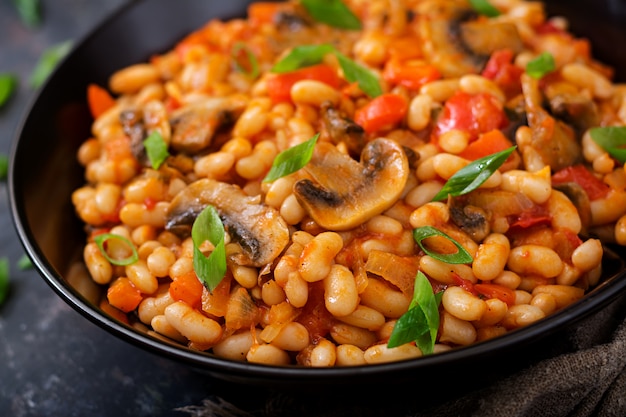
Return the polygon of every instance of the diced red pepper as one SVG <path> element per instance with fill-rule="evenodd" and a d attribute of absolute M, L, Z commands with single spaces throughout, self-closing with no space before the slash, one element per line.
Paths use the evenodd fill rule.
<path fill-rule="evenodd" d="M 427 65 L 416 61 L 408 61 L 402 62 L 391 60 L 385 65 L 383 73 L 383 78 L 389 83 L 393 85 L 400 85 L 405 87 L 410 90 L 417 91 L 426 83 L 440 79 L 441 75 L 437 68 L 431 65 Z"/>
<path fill-rule="evenodd" d="M 172 298 L 177 301 L 182 301 L 195 308 L 199 308 L 202 304 L 203 285 L 196 275 L 194 271 L 176 277 L 170 285 L 169 292 Z"/>
<path fill-rule="evenodd" d="M 297 82 L 303 80 L 316 80 L 324 83 L 334 88 L 338 88 L 340 84 L 340 79 L 335 69 L 325 64 L 320 64 L 285 73 L 274 74 L 267 79 L 267 86 L 268 94 L 274 103 L 285 102 L 291 102 L 291 97 L 290 93 L 293 85 Z"/>
<path fill-rule="evenodd" d="M 459 155 L 464 158 L 472 161 L 507 149 L 514 145 L 500 130 L 493 130 L 480 135 L 478 139 L 470 143 Z"/>
<path fill-rule="evenodd" d="M 115 105 L 115 99 L 111 96 L 107 90 L 95 84 L 89 84 L 87 88 L 87 95 L 89 108 L 92 115 L 94 119 L 98 118 L 102 114 Z"/>
<path fill-rule="evenodd" d="M 508 97 L 521 92 L 521 76 L 524 72 L 524 69 L 518 66 L 513 63 L 514 53 L 510 50 L 506 49 L 494 52 L 488 61 L 481 75 L 486 78 L 493 80 L 504 92 Z"/>
<path fill-rule="evenodd" d="M 610 192 L 610 187 L 599 179 L 588 169 L 584 165 L 580 164 L 578 165 L 570 166 L 562 169 L 554 174 L 552 177 L 552 183 L 556 185 L 568 182 L 574 182 L 580 185 L 587 194 L 590 200 L 594 200 L 604 198 Z"/>
<path fill-rule="evenodd" d="M 391 93 L 386 93 L 375 98 L 364 106 L 358 109 L 355 113 L 354 121 L 364 129 L 368 133 L 372 133 L 394 125 L 404 119 L 408 109 L 408 103 L 406 98 L 400 95 Z"/>
<path fill-rule="evenodd" d="M 488 283 L 483 283 L 481 284 L 474 284 L 474 288 L 477 293 L 489 299 L 496 298 L 504 302 L 509 306 L 514 305 L 515 303 L 515 293 L 512 289 L 505 287 L 501 285 Z"/>

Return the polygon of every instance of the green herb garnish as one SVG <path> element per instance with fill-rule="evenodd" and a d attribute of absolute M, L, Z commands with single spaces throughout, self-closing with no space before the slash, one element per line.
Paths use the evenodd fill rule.
<path fill-rule="evenodd" d="M 496 17 L 501 14 L 499 10 L 495 7 L 487 0 L 469 0 L 470 4 L 475 11 L 480 14 L 489 17 Z"/>
<path fill-rule="evenodd" d="M 414 239 L 426 254 L 442 262 L 453 264 L 462 264 L 471 263 L 473 259 L 469 253 L 454 239 L 443 232 L 431 226 L 422 226 L 413 230 L 413 235 Z M 456 253 L 448 254 L 443 254 L 432 251 L 424 246 L 423 240 L 436 236 L 443 237 L 455 245 L 458 251 Z"/>
<path fill-rule="evenodd" d="M 544 52 L 536 58 L 528 62 L 526 66 L 526 73 L 533 78 L 537 79 L 541 78 L 549 73 L 554 71 L 556 67 L 554 57 L 548 52 Z"/>
<path fill-rule="evenodd" d="M 212 292 L 219 284 L 225 275 L 227 266 L 226 263 L 226 255 L 224 239 L 224 227 L 220 218 L 216 210 L 213 206 L 207 206 L 196 219 L 192 227 L 192 239 L 194 248 L 193 261 L 195 273 L 208 290 Z M 199 248 L 207 240 L 214 245 L 214 249 L 207 258 Z"/>
<path fill-rule="evenodd" d="M 19 15 L 22 22 L 28 27 L 33 28 L 39 25 L 41 21 L 40 6 L 40 0 L 13 0 L 14 5 Z"/>
<path fill-rule="evenodd" d="M 280 153 L 274 160 L 271 169 L 263 180 L 263 182 L 270 182 L 290 174 L 297 171 L 306 165 L 311 160 L 316 142 L 320 135 L 319 133 L 308 140 L 290 148 Z"/>
<path fill-rule="evenodd" d="M 135 263 L 139 258 L 137 251 L 134 245 L 126 238 L 122 236 L 114 234 L 108 233 L 104 233 L 98 235 L 94 237 L 94 241 L 100 250 L 103 256 L 112 264 L 122 266 L 129 265 Z M 109 256 L 105 247 L 106 242 L 110 240 L 118 240 L 126 244 L 131 251 L 131 255 L 126 258 L 120 259 L 114 259 Z"/>
<path fill-rule="evenodd" d="M 258 62 L 256 57 L 250 50 L 243 42 L 236 42 L 233 47 L 231 53 L 234 63 L 238 71 L 243 73 L 250 77 L 250 78 L 255 79 L 258 77 L 260 72 Z M 243 52 L 244 57 L 240 56 Z"/>
<path fill-rule="evenodd" d="M 294 47 L 287 56 L 286 56 L 273 66 L 272 72 L 279 73 L 290 72 L 305 67 L 315 65 L 323 61 L 324 56 L 330 53 L 335 53 L 336 49 L 332 45 L 326 44 L 322 44 L 318 45 L 303 45 Z"/>
<path fill-rule="evenodd" d="M 168 147 L 163 138 L 161 134 L 157 131 L 153 131 L 143 142 L 148 157 L 150 162 L 153 169 L 157 170 L 166 159 L 170 155 L 168 151 Z"/>
<path fill-rule="evenodd" d="M 623 164 L 626 163 L 626 127 L 620 126 L 611 126 L 609 127 L 597 127 L 590 129 L 590 135 L 594 142 L 595 142 L 613 157 Z"/>
<path fill-rule="evenodd" d="M 42 55 L 36 65 L 30 77 L 30 84 L 33 88 L 37 88 L 41 86 L 49 76 L 55 68 L 60 60 L 64 58 L 70 50 L 72 46 L 72 41 L 66 41 L 64 42 L 53 46 L 47 49 Z"/>
<path fill-rule="evenodd" d="M 343 29 L 356 30 L 360 30 L 362 26 L 360 21 L 356 15 L 340 0 L 301 0 L 301 4 L 314 19 L 319 22 L 324 23 L 330 26 Z"/>
<path fill-rule="evenodd" d="M 446 182 L 441 190 L 433 197 L 433 201 L 441 200 L 448 197 L 448 195 L 455 196 L 463 195 L 472 191 L 477 188 L 487 180 L 507 159 L 516 148 L 516 145 L 507 149 L 473 161 L 458 171 Z"/>
<path fill-rule="evenodd" d="M 0 108 L 7 102 L 14 90 L 17 84 L 17 78 L 12 74 L 6 73 L 2 73 L 0 76 Z"/>
<path fill-rule="evenodd" d="M 407 312 L 398 319 L 395 325 L 387 345 L 390 349 L 414 341 L 425 356 L 433 353 L 435 343 L 440 321 L 439 312 L 439 305 L 441 300 L 442 292 L 434 295 L 432 286 L 424 274 L 418 270 L 415 280 L 413 297 Z"/>
<path fill-rule="evenodd" d="M 21 270 L 26 270 L 32 268 L 33 266 L 31 259 L 25 254 L 20 257 L 20 258 L 17 263 L 18 268 Z"/>
<path fill-rule="evenodd" d="M 6 179 L 8 171 L 9 160 L 7 155 L 3 154 L 0 154 L 0 180 L 2 180 Z"/>
<path fill-rule="evenodd" d="M 0 258 L 0 305 L 2 305 L 6 299 L 8 295 L 10 287 L 9 276 L 9 262 L 7 258 L 3 257 L 4 258 Z"/>
<path fill-rule="evenodd" d="M 321 44 L 319 45 L 308 45 L 296 47 L 273 67 L 271 71 L 280 73 L 293 71 L 301 68 L 318 64 L 322 61 L 325 55 L 331 53 L 336 56 L 346 79 L 350 82 L 357 82 L 360 88 L 364 93 L 373 98 L 382 94 L 382 90 L 378 78 L 368 69 L 355 62 L 338 51 L 332 46 L 328 44 Z"/>

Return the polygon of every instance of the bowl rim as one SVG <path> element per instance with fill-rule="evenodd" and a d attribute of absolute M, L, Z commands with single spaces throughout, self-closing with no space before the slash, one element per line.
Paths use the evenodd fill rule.
<path fill-rule="evenodd" d="M 87 300 L 65 280 L 45 258 L 33 235 L 25 213 L 24 202 L 17 198 L 17 180 L 15 171 L 17 155 L 20 150 L 21 138 L 24 128 L 30 121 L 31 111 L 46 93 L 56 74 L 63 71 L 67 62 L 72 60 L 80 49 L 88 48 L 90 41 L 116 19 L 151 0 L 140 0 L 125 3 L 106 17 L 77 42 L 38 91 L 31 98 L 15 130 L 9 158 L 8 185 L 10 212 L 19 240 L 38 272 L 49 286 L 73 309 L 105 331 L 131 344 L 210 373 L 219 377 L 241 377 L 243 382 L 261 382 L 269 380 L 320 382 L 339 382 L 361 376 L 374 378 L 393 373 L 416 372 L 441 366 L 448 366 L 506 351 L 543 338 L 556 330 L 579 321 L 616 299 L 626 288 L 626 271 L 622 270 L 613 276 L 609 277 L 577 302 L 535 323 L 509 332 L 496 338 L 440 353 L 402 361 L 346 367 L 316 368 L 297 366 L 276 366 L 235 361 L 221 358 L 207 352 L 195 351 L 175 342 L 166 342 L 120 322 L 109 316 Z"/>

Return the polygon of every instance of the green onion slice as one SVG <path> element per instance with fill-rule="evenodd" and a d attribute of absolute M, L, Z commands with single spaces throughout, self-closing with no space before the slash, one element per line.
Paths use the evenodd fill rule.
<path fill-rule="evenodd" d="M 466 194 L 477 188 L 487 180 L 507 159 L 516 148 L 516 145 L 500 152 L 495 153 L 473 161 L 458 171 L 446 182 L 441 190 L 433 197 L 433 201 L 441 200 L 448 197 L 448 195 L 455 196 Z"/>
<path fill-rule="evenodd" d="M 440 321 L 439 308 L 442 293 L 434 294 L 432 286 L 424 274 L 418 270 L 415 281 L 413 298 L 406 313 L 399 318 L 395 325 L 387 345 L 390 348 L 396 347 L 414 341 L 425 356 L 433 353 L 435 343 Z"/>
<path fill-rule="evenodd" d="M 290 148 L 280 153 L 274 160 L 271 169 L 263 180 L 263 182 L 270 182 L 290 174 L 297 171 L 306 165 L 311 159 L 317 139 L 319 138 L 320 134 L 319 133 L 308 140 Z"/>
<path fill-rule="evenodd" d="M 0 154 L 0 180 L 2 180 L 6 179 L 8 171 L 9 160 L 7 155 L 3 154 Z"/>
<path fill-rule="evenodd" d="M 8 258 L 4 257 L 0 259 L 0 305 L 2 305 L 6 299 L 8 295 L 10 287 L 9 278 L 9 263 Z"/>
<path fill-rule="evenodd" d="M 14 90 L 17 84 L 17 78 L 12 74 L 6 73 L 2 73 L 0 76 L 0 108 L 7 102 Z"/>
<path fill-rule="evenodd" d="M 256 57 L 250 50 L 243 42 L 238 42 L 233 45 L 231 53 L 234 63 L 238 71 L 248 76 L 253 79 L 255 79 L 259 76 L 260 72 L 258 62 Z M 240 56 L 243 52 L 244 57 Z"/>
<path fill-rule="evenodd" d="M 18 267 L 20 270 L 24 270 L 31 269 L 33 266 L 31 259 L 25 254 L 23 254 L 20 258 L 17 263 Z"/>
<path fill-rule="evenodd" d="M 38 26 L 41 21 L 40 4 L 40 0 L 13 0 L 14 5 L 17 10 L 21 20 L 27 27 L 32 28 Z"/>
<path fill-rule="evenodd" d="M 590 129 L 590 135 L 594 142 L 595 142 L 613 157 L 623 164 L 626 163 L 626 127 L 620 126 L 611 126 L 609 127 L 597 127 Z"/>
<path fill-rule="evenodd" d="M 208 290 L 212 292 L 217 287 L 224 277 L 226 273 L 226 253 L 224 239 L 224 226 L 216 210 L 213 206 L 207 206 L 196 219 L 192 227 L 192 239 L 194 248 L 193 261 L 195 273 Z M 208 257 L 203 254 L 199 247 L 207 240 L 214 245 L 214 249 Z"/>
<path fill-rule="evenodd" d="M 38 61 L 30 77 L 30 84 L 33 88 L 37 88 L 41 86 L 49 76 L 57 65 L 59 61 L 65 57 L 72 47 L 72 41 L 66 41 L 53 46 L 52 46 L 45 51 L 44 52 Z"/>
<path fill-rule="evenodd" d="M 489 17 L 496 17 L 501 14 L 499 10 L 495 7 L 487 0 L 469 0 L 470 4 L 475 11 L 480 14 Z"/>
<path fill-rule="evenodd" d="M 336 55 L 346 78 L 350 82 L 357 82 L 360 89 L 370 97 L 374 98 L 382 94 L 382 90 L 379 81 L 375 75 L 366 68 L 358 64 L 344 55 L 336 51 Z"/>
<path fill-rule="evenodd" d="M 426 254 L 442 262 L 453 264 L 464 264 L 472 262 L 472 256 L 455 240 L 443 232 L 431 226 L 422 226 L 413 230 L 413 235 L 414 239 Z M 448 254 L 443 254 L 432 251 L 424 246 L 423 239 L 438 236 L 445 238 L 455 245 L 458 251 L 456 253 Z"/>
<path fill-rule="evenodd" d="M 272 72 L 279 73 L 290 72 L 305 67 L 315 65 L 321 62 L 326 54 L 337 52 L 336 50 L 332 45 L 326 44 L 321 44 L 319 45 L 303 45 L 295 47 L 290 51 L 291 52 L 273 66 Z"/>
<path fill-rule="evenodd" d="M 307 11 L 312 18 L 319 22 L 324 23 L 330 26 L 342 29 L 355 30 L 360 30 L 362 26 L 360 21 L 356 15 L 340 0 L 301 0 L 301 4 Z"/>
<path fill-rule="evenodd" d="M 321 62 L 326 54 L 333 53 L 337 58 L 346 79 L 350 82 L 357 82 L 360 88 L 364 93 L 373 98 L 382 94 L 382 90 L 379 80 L 370 70 L 347 57 L 335 49 L 332 45 L 326 44 L 318 45 L 305 45 L 296 47 L 286 56 L 277 63 L 272 69 L 273 72 L 281 73 L 293 71 L 305 67 L 315 65 Z"/>
<path fill-rule="evenodd" d="M 533 78 L 538 79 L 542 78 L 549 73 L 554 71 L 556 67 L 555 62 L 553 55 L 548 52 L 544 52 L 534 59 L 528 62 L 526 66 L 526 73 Z"/>
<path fill-rule="evenodd" d="M 94 241 L 98 247 L 103 256 L 112 264 L 116 265 L 123 266 L 129 265 L 135 263 L 139 258 L 137 251 L 134 245 L 126 238 L 122 236 L 114 234 L 108 233 L 104 233 L 98 235 L 94 237 Z M 120 259 L 114 259 L 109 256 L 105 247 L 106 242 L 110 240 L 118 240 L 126 244 L 131 251 L 131 255 L 126 258 Z"/>
<path fill-rule="evenodd" d="M 150 162 L 153 169 L 157 170 L 170 154 L 169 154 L 167 145 L 161 134 L 157 131 L 153 131 L 143 142 L 148 157 Z"/>

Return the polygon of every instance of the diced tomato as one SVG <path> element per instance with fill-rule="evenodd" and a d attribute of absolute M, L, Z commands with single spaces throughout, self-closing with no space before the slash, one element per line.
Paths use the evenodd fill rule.
<path fill-rule="evenodd" d="M 513 63 L 514 53 L 510 50 L 506 49 L 494 52 L 488 61 L 481 75 L 486 78 L 493 80 L 505 93 L 508 97 L 521 92 L 521 76 L 525 69 L 518 66 Z"/>
<path fill-rule="evenodd" d="M 144 200 L 144 205 L 146 208 L 146 209 L 150 211 L 150 210 L 154 209 L 154 208 L 158 202 L 159 201 L 155 199 L 150 197 L 146 197 Z"/>
<path fill-rule="evenodd" d="M 372 133 L 394 125 L 404 119 L 408 109 L 408 104 L 407 99 L 400 95 L 391 93 L 387 93 L 377 97 L 364 106 L 358 109 L 355 113 L 354 121 L 364 129 L 368 133 Z"/>
<path fill-rule="evenodd" d="M 447 100 L 441 113 L 436 123 L 435 134 L 435 140 L 441 134 L 453 129 L 463 130 L 470 134 L 470 141 L 476 140 L 479 134 L 504 127 L 508 124 L 508 120 L 501 104 L 495 97 L 487 93 L 480 93 L 472 95 L 459 91 Z"/>
<path fill-rule="evenodd" d="M 539 226 L 550 225 L 552 220 L 547 208 L 541 205 L 537 205 L 532 208 L 521 213 L 511 220 L 509 228 L 512 230 L 520 228 L 523 229 L 527 229 L 534 226 Z"/>
<path fill-rule="evenodd" d="M 584 165 L 580 164 L 578 165 L 570 166 L 562 169 L 554 174 L 552 177 L 552 183 L 556 185 L 568 182 L 574 182 L 581 186 L 587 194 L 590 200 L 594 200 L 604 198 L 610 192 L 610 187 L 595 176 Z"/>
<path fill-rule="evenodd" d="M 115 105 L 115 99 L 111 96 L 107 90 L 95 84 L 89 84 L 87 88 L 87 96 L 89 108 L 92 115 L 94 119 L 98 118 L 102 114 Z"/>
<path fill-rule="evenodd" d="M 512 289 L 505 287 L 501 285 L 488 283 L 483 283 L 481 284 L 474 284 L 474 288 L 477 293 L 489 299 L 496 298 L 504 302 L 509 306 L 514 305 L 515 303 L 515 293 Z"/>
<path fill-rule="evenodd" d="M 420 37 L 413 35 L 409 35 L 405 36 L 392 38 L 387 45 L 388 53 L 391 60 L 403 61 L 413 59 L 417 59 L 423 56 L 421 48 L 415 46 L 420 44 Z"/>
<path fill-rule="evenodd" d="M 274 74 L 267 79 L 267 86 L 268 94 L 274 103 L 285 102 L 291 102 L 291 97 L 290 93 L 293 85 L 297 82 L 303 80 L 316 80 L 324 83 L 334 88 L 338 88 L 340 84 L 340 80 L 335 69 L 325 64 L 317 64 L 319 65 L 310 66 L 286 73 Z"/>
<path fill-rule="evenodd" d="M 427 65 L 416 61 L 408 61 L 402 62 L 389 60 L 385 66 L 383 73 L 383 78 L 389 83 L 393 85 L 400 85 L 405 87 L 410 90 L 417 91 L 426 83 L 440 79 L 441 75 L 437 68 L 431 65 Z"/>
<path fill-rule="evenodd" d="M 453 272 L 452 274 L 452 278 L 455 284 L 460 287 L 474 295 L 478 295 L 474 287 L 475 284 L 468 280 L 463 278 L 459 275 L 458 274 Z"/>
<path fill-rule="evenodd" d="M 202 310 L 207 313 L 219 317 L 224 317 L 227 311 L 232 279 L 232 275 L 227 274 L 212 292 L 206 291 L 203 290 L 202 297 Z"/>
<path fill-rule="evenodd" d="M 296 320 L 298 322 L 306 327 L 309 333 L 311 341 L 315 342 L 328 334 L 334 320 L 332 314 L 325 308 L 324 293 L 324 289 L 321 281 L 310 285 L 309 298 L 300 315 Z"/>
<path fill-rule="evenodd" d="M 169 292 L 172 298 L 176 301 L 182 301 L 195 308 L 199 308 L 202 304 L 203 285 L 196 275 L 194 271 L 191 271 L 175 278 L 170 285 Z"/>
<path fill-rule="evenodd" d="M 120 277 L 113 282 L 107 291 L 107 298 L 109 303 L 116 308 L 126 313 L 135 310 L 143 298 L 143 297 L 139 289 L 135 287 L 133 283 L 127 277 Z"/>
<path fill-rule="evenodd" d="M 503 151 L 514 145 L 511 142 L 501 131 L 496 129 L 480 135 L 477 140 L 470 143 L 463 152 L 460 153 L 459 156 L 472 161 L 497 152 Z"/>

